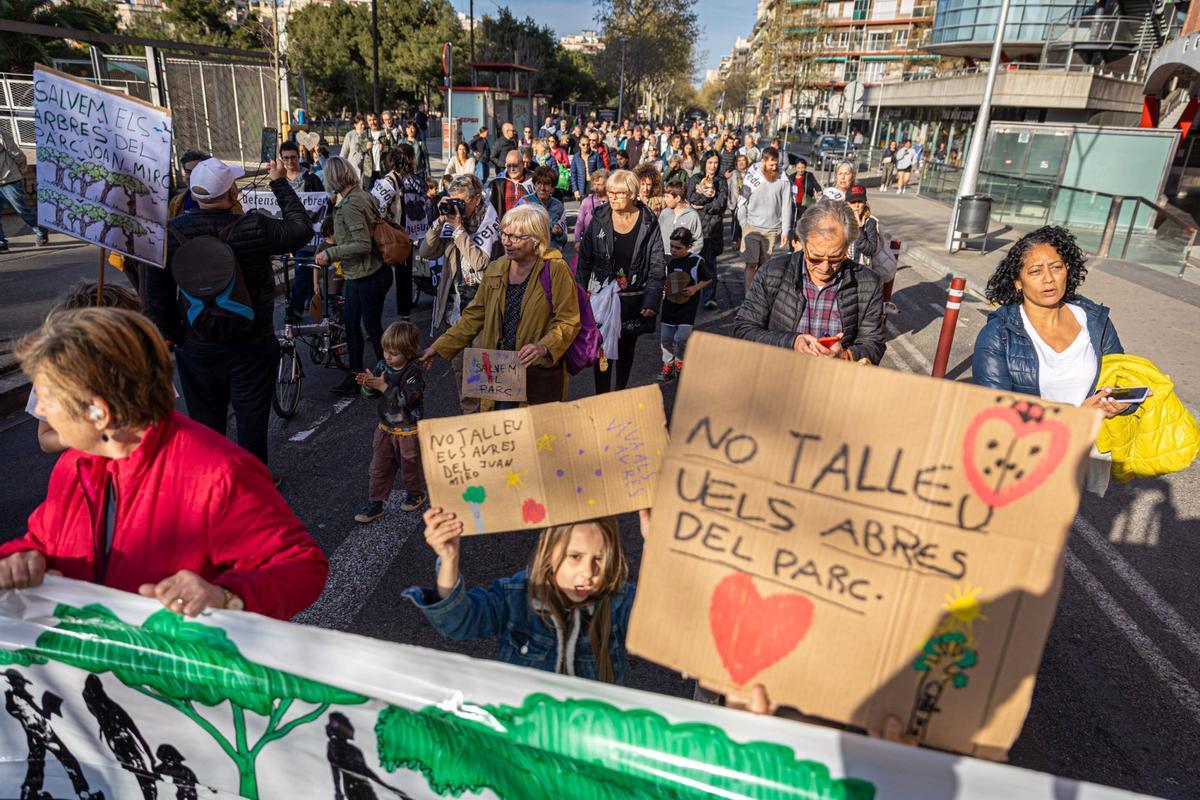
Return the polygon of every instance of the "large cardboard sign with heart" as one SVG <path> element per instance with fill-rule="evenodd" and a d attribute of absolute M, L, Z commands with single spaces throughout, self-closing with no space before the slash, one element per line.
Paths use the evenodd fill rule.
<path fill-rule="evenodd" d="M 632 652 L 691 674 L 719 692 L 765 684 L 772 701 L 833 721 L 878 731 L 890 715 L 899 717 L 909 738 L 943 749 L 1002 759 L 1022 726 L 1061 587 L 1064 548 L 1079 499 L 1086 458 L 1099 426 L 1100 413 L 1040 402 L 1035 398 L 808 356 L 780 349 L 699 333 L 693 336 L 672 420 L 672 438 L 658 484 L 627 644 Z"/>
<path fill-rule="evenodd" d="M 657 387 L 642 387 L 564 403 L 554 403 L 496 412 L 421 420 L 417 427 L 431 504 L 454 512 L 464 521 L 466 534 L 481 534 L 553 526 L 649 507 L 668 439 L 661 392 Z"/>

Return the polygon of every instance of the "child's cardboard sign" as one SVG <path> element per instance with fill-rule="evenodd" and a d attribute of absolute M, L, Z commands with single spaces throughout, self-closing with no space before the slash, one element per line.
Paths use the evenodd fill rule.
<path fill-rule="evenodd" d="M 466 348 L 464 352 L 462 391 L 461 396 L 482 398 L 505 402 L 522 402 L 526 400 L 526 368 L 520 364 L 515 351 Z"/>
<path fill-rule="evenodd" d="M 878 731 L 890 714 L 900 717 L 909 736 L 939 748 L 1002 759 L 1022 727 L 1061 586 L 1064 547 L 1077 506 L 1086 458 L 1100 421 L 1097 412 L 1038 402 L 1035 398 L 797 354 L 790 351 L 699 333 L 689 342 L 688 363 L 673 414 L 671 446 L 662 465 L 627 643 L 632 652 L 696 676 L 718 691 L 764 683 L 771 700 L 828 719 Z"/>
<path fill-rule="evenodd" d="M 453 511 L 465 522 L 465 534 L 481 534 L 552 526 L 650 507 L 667 439 L 661 392 L 657 387 L 643 387 L 570 402 L 547 404 L 497 412 L 420 420 L 418 431 L 431 505 Z"/>

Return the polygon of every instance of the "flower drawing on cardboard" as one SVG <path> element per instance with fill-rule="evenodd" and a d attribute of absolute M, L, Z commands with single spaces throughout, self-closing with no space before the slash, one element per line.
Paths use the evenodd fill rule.
<path fill-rule="evenodd" d="M 963 463 L 966 476 L 975 493 L 990 507 L 999 508 L 1022 498 L 1037 490 L 1055 471 L 1066 455 L 1071 433 L 1066 425 L 1049 417 L 1058 414 L 1060 409 L 1025 400 L 1019 400 L 1006 407 L 992 407 L 978 414 L 968 426 L 963 445 Z"/>

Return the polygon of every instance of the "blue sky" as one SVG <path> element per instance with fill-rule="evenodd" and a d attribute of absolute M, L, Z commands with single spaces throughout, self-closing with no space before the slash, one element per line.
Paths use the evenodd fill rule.
<path fill-rule="evenodd" d="M 701 72 L 694 77 L 699 81 L 703 80 L 703 69 L 716 68 L 722 56 L 728 54 L 737 35 L 748 36 L 753 25 L 757 2 L 753 0 L 698 0 L 697 9 L 702 31 L 702 38 L 697 44 L 698 49 L 706 52 L 701 61 Z M 578 32 L 585 28 L 596 28 L 593 6 L 577 0 L 475 0 L 475 13 L 477 17 L 496 12 L 498 6 L 507 5 L 519 19 L 530 15 L 541 24 L 550 26 L 560 36 Z M 469 0 L 451 0 L 458 11 L 466 13 L 469 7 Z"/>

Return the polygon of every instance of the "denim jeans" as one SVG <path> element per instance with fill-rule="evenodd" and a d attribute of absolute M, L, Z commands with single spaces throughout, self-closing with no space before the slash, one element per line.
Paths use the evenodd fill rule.
<path fill-rule="evenodd" d="M 16 181 L 0 185 L 0 210 L 1 212 L 6 201 L 34 232 L 38 236 L 46 235 L 47 231 L 38 225 L 36 210 L 30 208 L 25 200 L 21 181 Z M 2 227 L 0 227 L 0 242 L 6 242 L 7 240 Z"/>
<path fill-rule="evenodd" d="M 348 347 L 348 366 L 352 372 L 362 372 L 364 368 L 364 356 L 365 344 L 368 339 L 377 359 L 383 359 L 382 338 L 382 317 L 384 302 L 393 278 L 391 269 L 382 267 L 368 277 L 346 280 L 343 315 Z M 366 330 L 366 340 L 363 335 L 364 325 Z"/>
<path fill-rule="evenodd" d="M 294 277 L 291 288 L 290 297 L 290 308 L 293 313 L 300 316 L 306 314 L 310 303 L 314 295 L 312 283 L 313 266 L 308 263 L 297 262 L 295 266 Z"/>
<path fill-rule="evenodd" d="M 228 409 L 232 406 L 236 421 L 238 445 L 257 457 L 266 465 L 268 452 L 268 425 L 280 351 L 279 343 L 274 334 L 269 333 L 245 341 L 217 344 L 200 342 L 190 338 L 176 350 L 177 369 L 188 414 L 192 419 L 215 430 L 223 435 L 227 433 Z"/>

